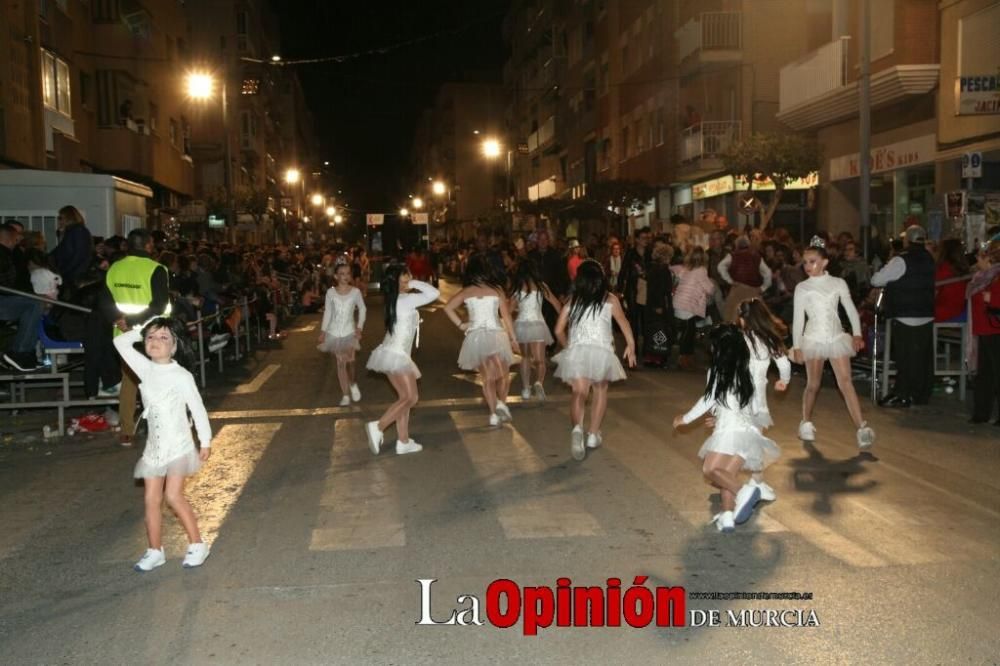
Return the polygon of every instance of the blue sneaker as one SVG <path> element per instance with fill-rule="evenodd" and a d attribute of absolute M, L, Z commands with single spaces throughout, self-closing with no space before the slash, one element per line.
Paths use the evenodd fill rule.
<path fill-rule="evenodd" d="M 738 525 L 746 522 L 752 514 L 755 505 L 760 499 L 761 492 L 760 488 L 747 482 L 736 495 L 734 511 L 733 510 L 734 523 Z"/>

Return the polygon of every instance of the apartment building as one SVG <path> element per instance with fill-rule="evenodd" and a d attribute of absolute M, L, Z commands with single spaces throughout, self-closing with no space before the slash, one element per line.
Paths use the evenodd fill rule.
<path fill-rule="evenodd" d="M 503 133 L 504 116 L 507 106 L 503 86 L 480 76 L 482 82 L 453 82 L 444 84 L 438 92 L 432 107 L 426 110 L 419 123 L 413 148 L 411 170 L 414 182 L 419 184 L 414 194 L 421 197 L 436 227 L 431 230 L 433 236 L 442 233 L 441 223 L 445 224 L 452 235 L 470 235 L 477 220 L 485 221 L 494 220 L 504 212 L 507 197 L 510 150 Z M 481 145 L 488 140 L 494 140 L 501 144 L 499 155 L 485 156 Z M 444 192 L 433 192 L 433 182 L 441 182 L 445 187 Z"/>
<path fill-rule="evenodd" d="M 6 2 L 0 8 L 0 61 L 0 168 L 23 168 L 111 174 L 149 186 L 152 191 L 147 220 L 129 220 L 127 227 L 145 223 L 155 225 L 171 214 L 194 190 L 193 163 L 187 139 L 191 129 L 183 98 L 183 82 L 178 75 L 187 59 L 187 23 L 181 2 L 139 4 L 122 0 Z"/>

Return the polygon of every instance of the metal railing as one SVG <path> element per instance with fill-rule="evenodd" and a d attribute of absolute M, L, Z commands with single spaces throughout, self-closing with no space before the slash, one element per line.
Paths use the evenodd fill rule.
<path fill-rule="evenodd" d="M 720 50 L 737 51 L 742 49 L 742 12 L 705 12 L 690 20 L 675 32 L 675 37 L 677 44 L 679 61 L 698 51 Z"/>
<path fill-rule="evenodd" d="M 741 135 L 741 121 L 706 121 L 689 127 L 682 131 L 679 143 L 679 160 L 682 164 L 705 158 L 718 158 L 729 149 L 734 142 L 738 141 Z"/>

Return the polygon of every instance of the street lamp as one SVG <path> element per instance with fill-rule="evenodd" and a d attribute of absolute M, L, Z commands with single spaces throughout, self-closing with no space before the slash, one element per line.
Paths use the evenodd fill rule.
<path fill-rule="evenodd" d="M 336 208 L 332 206 L 328 206 L 325 211 L 327 216 L 331 218 L 335 216 L 336 214 Z"/>
<path fill-rule="evenodd" d="M 186 78 L 186 83 L 187 95 L 194 100 L 205 100 L 213 97 L 215 83 L 212 75 L 207 73 L 199 72 L 190 72 Z"/>
<path fill-rule="evenodd" d="M 343 222 L 343 218 L 340 214 L 336 214 L 335 216 L 334 214 L 333 220 L 335 224 L 339 224 Z"/>
<path fill-rule="evenodd" d="M 221 79 L 221 107 L 224 142 L 224 174 L 226 198 L 227 218 L 232 218 L 231 224 L 235 222 L 235 204 L 233 198 L 233 187 L 231 145 L 231 138 L 229 132 L 227 83 L 228 76 L 225 71 Z M 206 101 L 214 96 L 215 84 L 215 78 L 210 72 L 192 71 L 186 75 L 186 92 L 191 99 L 197 101 Z"/>
<path fill-rule="evenodd" d="M 495 139 L 489 138 L 483 141 L 481 145 L 483 155 L 489 159 L 494 159 L 500 156 L 501 152 L 501 147 L 499 141 Z"/>
<path fill-rule="evenodd" d="M 299 182 L 301 178 L 301 172 L 296 168 L 289 168 L 285 174 L 285 179 L 286 183 L 291 184 L 295 184 Z"/>
<path fill-rule="evenodd" d="M 324 195 L 317 193 L 312 195 L 311 200 L 312 205 L 316 207 L 320 207 L 324 204 L 325 200 Z"/>
<path fill-rule="evenodd" d="M 419 210 L 423 207 L 424 203 L 422 199 L 423 198 L 417 197 L 412 200 L 412 204 L 414 208 Z"/>
<path fill-rule="evenodd" d="M 399 213 L 400 217 L 405 217 L 409 215 L 409 210 L 406 207 L 400 208 Z"/>
<path fill-rule="evenodd" d="M 437 196 L 443 196 L 446 192 L 446 186 L 444 182 L 438 180 L 433 182 L 432 187 L 433 194 Z"/>

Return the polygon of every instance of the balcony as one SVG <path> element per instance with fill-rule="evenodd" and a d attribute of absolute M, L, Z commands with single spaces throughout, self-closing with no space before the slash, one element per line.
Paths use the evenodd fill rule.
<path fill-rule="evenodd" d="M 848 42 L 846 37 L 827 44 L 797 61 L 784 66 L 780 72 L 779 111 L 776 118 L 789 127 L 798 131 L 815 129 L 857 116 L 859 112 L 858 81 L 849 81 Z M 872 109 L 903 102 L 910 97 L 930 93 L 938 84 L 940 66 L 936 64 L 901 64 L 873 72 L 870 78 L 870 97 Z"/>
<path fill-rule="evenodd" d="M 677 43 L 677 60 L 682 75 L 690 75 L 700 71 L 728 65 L 742 60 L 742 12 L 704 12 L 689 21 L 675 32 L 675 39 Z"/>
<path fill-rule="evenodd" d="M 98 139 L 95 143 L 97 159 L 95 161 L 101 170 L 127 174 L 151 179 L 154 175 L 154 152 L 151 137 L 137 131 L 135 123 L 130 126 L 98 128 Z"/>
<path fill-rule="evenodd" d="M 741 121 L 706 121 L 683 130 L 679 139 L 679 169 L 688 175 L 703 171 L 716 171 L 723 168 L 722 156 L 734 142 L 741 138 Z"/>

